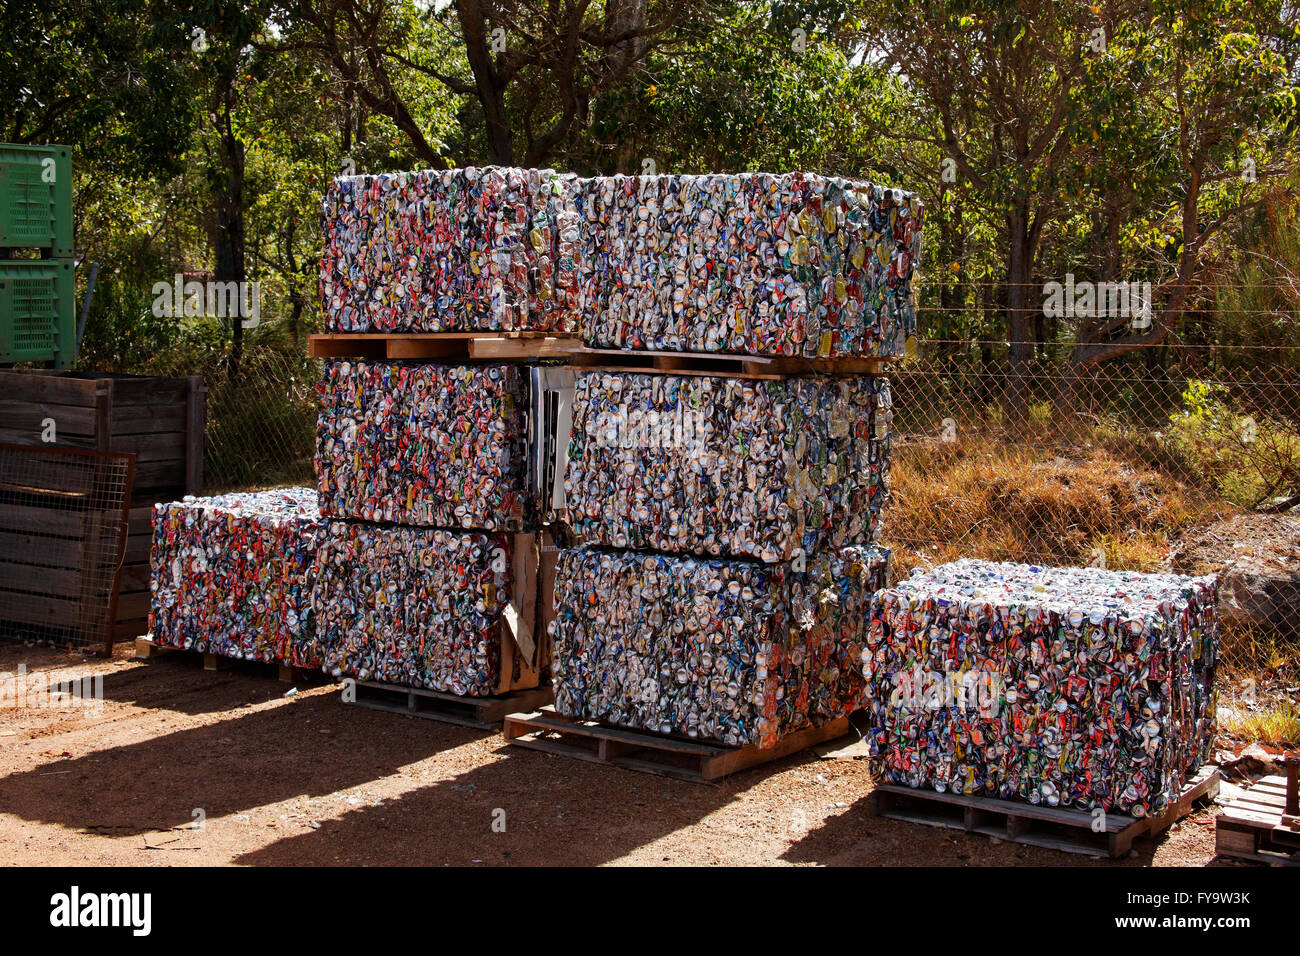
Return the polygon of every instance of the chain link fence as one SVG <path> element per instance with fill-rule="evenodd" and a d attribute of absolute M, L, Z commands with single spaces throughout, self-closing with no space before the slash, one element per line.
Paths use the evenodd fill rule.
<path fill-rule="evenodd" d="M 219 360 L 205 377 L 208 389 L 205 482 L 207 493 L 314 483 L 313 461 L 318 404 L 315 389 L 321 375 L 321 361 L 308 358 L 304 346 L 247 350 L 237 374 L 232 374 L 229 362 Z"/>
<path fill-rule="evenodd" d="M 321 362 L 307 356 L 305 335 L 285 335 L 266 324 L 268 334 L 250 335 L 243 343 L 236 361 L 229 341 L 192 342 L 135 363 L 114 365 L 111 370 L 153 376 L 202 376 L 206 387 L 206 427 L 204 489 L 208 494 L 312 483 L 315 428 L 318 408 L 316 387 L 321 375 Z"/>
<path fill-rule="evenodd" d="M 895 446 L 890 504 L 886 516 L 886 541 L 895 550 L 894 576 L 966 556 L 995 560 L 1187 573 L 1223 572 L 1231 598 L 1224 621 L 1223 662 L 1231 669 L 1293 668 L 1300 641 L 1295 611 L 1300 601 L 1300 381 L 1295 369 L 1300 350 L 1167 346 L 1087 369 L 1070 364 L 1069 349 L 1041 349 L 1030 362 L 1012 367 L 1005 342 L 933 341 L 892 371 Z"/>

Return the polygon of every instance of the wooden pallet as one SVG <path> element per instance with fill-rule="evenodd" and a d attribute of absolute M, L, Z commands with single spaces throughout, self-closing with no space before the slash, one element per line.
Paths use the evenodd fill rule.
<path fill-rule="evenodd" d="M 294 667 L 273 661 L 265 662 L 226 657 L 212 653 L 189 650 L 157 644 L 147 637 L 141 637 L 134 640 L 134 655 L 136 659 L 147 660 L 166 655 L 182 655 L 202 658 L 204 671 L 217 671 L 239 669 L 269 675 L 273 670 L 280 682 L 293 683 L 321 675 L 319 670 Z"/>
<path fill-rule="evenodd" d="M 1176 802 L 1159 817 L 1140 818 L 1114 813 L 1095 818 L 1090 811 L 1037 806 L 1016 801 L 923 790 L 888 784 L 877 785 L 870 795 L 870 810 L 875 816 L 978 833 L 999 839 L 1073 853 L 1116 858 L 1128 854 L 1136 838 L 1158 834 L 1189 813 L 1197 800 L 1212 799 L 1219 789 L 1220 778 L 1216 768 L 1204 768 L 1188 783 Z M 1104 822 L 1104 828 L 1094 831 L 1094 825 Z"/>
<path fill-rule="evenodd" d="M 791 356 L 755 356 L 726 353 L 706 353 L 641 350 L 580 349 L 571 354 L 570 361 L 574 366 L 593 370 L 703 376 L 737 377 L 753 379 L 779 379 L 802 374 L 881 374 L 884 370 L 884 359 L 865 357 L 808 358 Z"/>
<path fill-rule="evenodd" d="M 308 336 L 308 355 L 314 358 L 347 358 L 397 360 L 410 359 L 468 361 L 563 359 L 583 345 L 575 334 L 554 332 L 487 331 L 482 332 L 408 333 L 343 333 L 313 334 Z"/>
<path fill-rule="evenodd" d="M 1226 805 L 1216 820 L 1216 854 L 1220 856 L 1281 865 L 1300 865 L 1300 818 L 1286 815 L 1286 779 L 1280 776 L 1270 776 L 1259 780 L 1238 797 Z"/>
<path fill-rule="evenodd" d="M 508 716 L 521 708 L 542 707 L 554 698 L 550 686 L 516 690 L 490 697 L 471 697 L 425 689 L 419 689 L 375 682 L 351 682 L 352 694 L 348 694 L 346 684 L 344 699 L 346 703 L 371 709 L 396 713 L 485 730 L 496 730 Z"/>
<path fill-rule="evenodd" d="M 784 738 L 772 749 L 762 749 L 756 746 L 730 747 L 615 727 L 559 715 L 551 706 L 532 713 L 513 713 L 506 717 L 502 731 L 507 743 L 584 760 L 700 783 L 715 781 L 730 774 L 784 757 L 817 744 L 843 736 L 849 729 L 848 717 L 841 718 L 823 727 L 800 731 Z"/>

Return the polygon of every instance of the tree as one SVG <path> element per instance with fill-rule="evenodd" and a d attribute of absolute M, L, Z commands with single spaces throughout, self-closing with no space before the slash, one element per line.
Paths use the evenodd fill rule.
<path fill-rule="evenodd" d="M 1077 327 L 1071 372 L 1162 342 L 1181 313 L 1203 267 L 1205 245 L 1253 200 L 1242 185 L 1239 145 L 1251 139 L 1257 146 L 1251 175 L 1262 180 L 1293 161 L 1282 115 L 1295 109 L 1294 26 L 1286 24 L 1281 2 L 1244 5 L 1208 0 L 1196 4 L 992 2 L 981 0 L 923 0 L 901 7 L 875 2 L 862 6 L 863 51 L 887 66 L 915 101 L 921 117 L 895 131 L 878 124 L 874 131 L 882 137 L 891 133 L 956 170 L 977 216 L 992 217 L 998 228 L 1010 371 L 1006 401 L 1009 422 L 1022 424 L 1027 410 L 1028 369 L 1042 322 L 1036 274 L 1047 237 L 1054 236 L 1055 261 L 1104 281 L 1127 266 L 1134 276 L 1155 272 L 1160 303 L 1152 326 L 1126 331 L 1128 316 L 1089 315 Z"/>
<path fill-rule="evenodd" d="M 1124 262 L 1157 281 L 1151 321 L 1136 326 L 1124 316 L 1091 315 L 1080 318 L 1066 381 L 1074 380 L 1085 369 L 1166 341 L 1207 271 L 1213 241 L 1262 201 L 1273 179 L 1295 168 L 1296 111 L 1300 101 L 1294 67 L 1300 28 L 1285 22 L 1283 3 L 1243 3 L 1204 0 L 1196 4 L 1154 4 L 1149 18 L 1122 30 L 1091 88 L 1094 102 L 1108 95 L 1098 87 L 1120 92 L 1107 102 L 1092 166 L 1095 193 L 1109 197 L 1092 233 L 1102 279 L 1118 278 Z"/>
<path fill-rule="evenodd" d="M 103 170 L 121 175 L 176 173 L 193 118 L 189 84 L 178 56 L 183 44 L 170 19 L 169 5 L 151 0 L 46 0 L 38 3 L 7 3 L 0 21 L 0 141 L 37 144 L 57 143 L 95 154 Z"/>
<path fill-rule="evenodd" d="M 408 136 L 420 160 L 443 169 L 449 162 L 445 145 L 429 138 L 417 119 L 413 91 L 403 89 L 397 77 L 411 73 L 431 82 L 454 102 L 473 105 L 475 115 L 465 123 L 481 127 L 485 162 L 501 165 L 540 166 L 588 127 L 594 100 L 625 82 L 652 51 L 668 46 L 680 26 L 716 17 L 709 4 L 699 8 L 682 0 L 564 0 L 560 2 L 527 2 L 523 0 L 464 0 L 420 10 L 405 0 L 295 0 L 286 7 L 287 16 L 311 29 L 284 49 L 310 50 L 329 63 L 366 108 L 389 117 Z"/>

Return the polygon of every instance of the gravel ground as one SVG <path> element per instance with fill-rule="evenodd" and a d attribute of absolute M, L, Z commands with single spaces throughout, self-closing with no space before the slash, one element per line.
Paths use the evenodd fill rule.
<path fill-rule="evenodd" d="M 120 865 L 477 864 L 588 865 L 600 864 L 927 865 L 1109 865 L 1105 861 L 869 816 L 866 799 L 872 785 L 865 760 L 820 758 L 810 751 L 728 778 L 719 786 L 699 785 L 507 746 L 497 734 L 342 705 L 336 687 L 299 684 L 296 696 L 285 698 L 286 685 L 243 669 L 205 673 L 194 655 L 170 655 L 147 662 L 133 661 L 125 644 L 111 661 L 13 644 L 0 646 L 0 678 L 25 664 L 27 671 L 104 675 L 102 710 L 0 707 L 0 859 L 11 865 L 74 864 Z M 1205 866 L 1215 855 L 1212 811 L 1204 808 L 1155 840 L 1140 840 L 1124 865 Z"/>

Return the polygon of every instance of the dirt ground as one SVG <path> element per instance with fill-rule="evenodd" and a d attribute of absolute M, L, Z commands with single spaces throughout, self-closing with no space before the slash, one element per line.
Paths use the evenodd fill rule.
<path fill-rule="evenodd" d="M 173 654 L 146 662 L 132 660 L 125 644 L 111 661 L 11 643 L 0 647 L 0 676 L 18 671 L 103 676 L 103 710 L 0 707 L 0 859 L 9 865 L 76 864 L 120 865 L 499 864 L 1105 865 L 1109 862 L 869 816 L 866 799 L 872 785 L 865 760 L 824 759 L 809 751 L 729 778 L 719 786 L 699 785 L 512 747 L 496 734 L 341 704 L 337 685 L 306 686 L 286 698 L 287 684 L 240 670 L 204 672 L 196 656 Z M 1213 810 L 1204 808 L 1156 840 L 1140 840 L 1125 865 L 1205 865 L 1214 858 Z"/>

